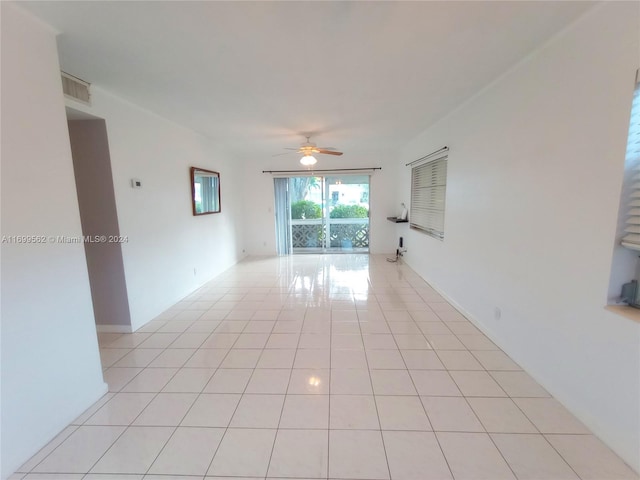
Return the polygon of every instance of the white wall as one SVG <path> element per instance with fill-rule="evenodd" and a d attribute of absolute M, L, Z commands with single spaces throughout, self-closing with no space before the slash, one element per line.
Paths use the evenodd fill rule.
<path fill-rule="evenodd" d="M 605 311 L 625 153 L 626 139 L 635 73 L 640 61 L 638 29 L 640 17 L 638 3 L 612 2 L 596 7 L 481 93 L 437 123 L 408 145 L 403 155 L 407 162 L 446 145 L 450 146 L 444 243 L 413 231 L 408 234 L 406 262 L 454 302 L 518 362 L 630 464 L 640 472 L 640 324 Z M 409 187 L 410 169 L 399 164 L 399 191 Z M 494 307 L 502 309 L 502 319 L 494 319 Z"/>
<path fill-rule="evenodd" d="M 399 215 L 401 208 L 396 199 L 396 177 L 395 160 L 398 154 L 385 152 L 352 153 L 347 152 L 341 157 L 318 155 L 317 169 L 383 167 L 371 175 L 370 192 L 370 250 L 373 254 L 394 252 L 397 244 L 395 225 L 385 219 L 389 216 Z M 306 169 L 299 163 L 300 156 L 294 154 L 277 157 L 247 159 L 244 163 L 245 218 L 246 248 L 248 255 L 276 255 L 273 175 L 262 173 L 263 170 L 302 170 Z"/>
<path fill-rule="evenodd" d="M 2 410 L 1 414 L 2 462 L 1 475 L 4 479 L 107 390 L 102 378 L 83 244 L 43 244 L 2 244 L 1 285 L 2 339 Z M 82 235 L 58 64 L 55 36 L 41 24 L 14 6 L 1 2 L 2 64 L 2 128 L 1 135 L 2 179 L 1 234 L 6 235 Z"/>
<path fill-rule="evenodd" d="M 243 255 L 242 215 L 243 205 L 241 172 L 229 156 L 217 148 L 213 141 L 93 86 L 91 108 L 74 103 L 73 107 L 106 120 L 120 235 L 129 237 L 122 249 L 132 325 L 134 331 L 203 284 L 238 261 Z M 191 208 L 190 165 L 221 172 L 221 214 L 193 217 Z M 130 183 L 132 177 L 142 180 L 142 189 L 132 189 Z"/>

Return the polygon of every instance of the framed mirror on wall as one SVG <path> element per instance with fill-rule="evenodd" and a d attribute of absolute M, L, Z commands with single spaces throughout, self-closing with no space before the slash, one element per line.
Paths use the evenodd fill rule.
<path fill-rule="evenodd" d="M 220 213 L 221 209 L 220 194 L 220 174 L 217 172 L 196 167 L 190 167 L 191 188 L 192 208 L 193 216 Z"/>

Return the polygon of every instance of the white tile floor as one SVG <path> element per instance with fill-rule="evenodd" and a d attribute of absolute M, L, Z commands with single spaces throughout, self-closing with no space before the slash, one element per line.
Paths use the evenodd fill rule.
<path fill-rule="evenodd" d="M 111 391 L 15 473 L 10 479 L 108 480 L 285 479 L 501 480 L 636 479 L 636 475 L 551 396 L 409 268 L 386 262 L 384 257 L 355 255 L 250 258 L 221 275 L 132 335 L 99 334 L 105 379 Z"/>

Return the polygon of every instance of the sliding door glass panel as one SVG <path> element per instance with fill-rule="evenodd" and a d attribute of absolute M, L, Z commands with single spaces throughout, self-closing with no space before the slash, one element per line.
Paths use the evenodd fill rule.
<path fill-rule="evenodd" d="M 293 177 L 288 180 L 291 204 L 291 233 L 293 253 L 318 253 L 324 251 L 325 239 L 325 226 L 323 216 L 325 209 L 323 182 L 323 177 Z"/>
<path fill-rule="evenodd" d="M 369 252 L 369 176 L 343 175 L 345 176 L 329 176 L 325 178 L 326 204 L 326 234 L 325 248 L 332 252 Z"/>

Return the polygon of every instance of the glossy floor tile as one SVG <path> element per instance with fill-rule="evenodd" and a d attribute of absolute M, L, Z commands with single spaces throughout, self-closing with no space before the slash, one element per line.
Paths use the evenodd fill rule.
<path fill-rule="evenodd" d="M 385 257 L 357 254 L 247 259 L 214 279 L 133 334 L 98 334 L 104 377 L 110 392 L 79 417 L 10 478 L 14 479 L 113 480 L 294 480 L 503 480 L 631 480 L 639 477 L 529 375 L 407 266 L 386 262 Z"/>

